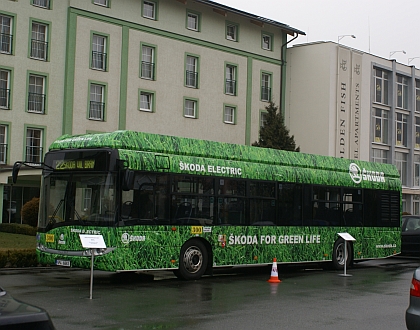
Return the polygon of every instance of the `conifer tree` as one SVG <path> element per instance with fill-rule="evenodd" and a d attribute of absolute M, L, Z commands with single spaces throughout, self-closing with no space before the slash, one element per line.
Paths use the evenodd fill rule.
<path fill-rule="evenodd" d="M 278 111 L 278 107 L 272 102 L 265 108 L 267 110 L 266 121 L 263 127 L 260 128 L 260 133 L 259 140 L 253 143 L 253 146 L 268 148 L 278 149 L 290 151 L 294 151 L 299 152 L 301 147 L 296 147 L 293 134 L 292 136 L 289 135 L 289 131 L 285 125 L 284 120 L 280 111 Z"/>

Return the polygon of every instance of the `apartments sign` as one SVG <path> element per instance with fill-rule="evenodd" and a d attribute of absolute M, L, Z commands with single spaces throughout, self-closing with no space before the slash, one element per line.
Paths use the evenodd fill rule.
<path fill-rule="evenodd" d="M 354 52 L 348 49 L 339 47 L 337 58 L 338 61 L 337 66 L 337 107 L 336 111 L 337 115 L 336 132 L 336 157 L 343 158 L 360 159 L 360 128 L 361 121 L 360 117 L 361 89 L 361 81 L 362 55 Z"/>

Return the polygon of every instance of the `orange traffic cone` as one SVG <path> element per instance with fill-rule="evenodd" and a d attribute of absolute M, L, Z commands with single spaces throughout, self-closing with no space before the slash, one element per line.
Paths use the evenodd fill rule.
<path fill-rule="evenodd" d="M 270 279 L 266 282 L 273 283 L 280 283 L 281 281 L 278 277 L 277 263 L 276 258 L 273 258 L 273 263 L 271 272 L 271 276 Z"/>

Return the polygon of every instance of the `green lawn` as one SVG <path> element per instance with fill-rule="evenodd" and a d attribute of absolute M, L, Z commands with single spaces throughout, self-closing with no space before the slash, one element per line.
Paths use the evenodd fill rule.
<path fill-rule="evenodd" d="M 34 236 L 25 235 L 9 233 L 4 232 L 0 232 L 0 251 L 12 250 L 19 249 L 35 249 L 36 247 L 36 237 Z"/>

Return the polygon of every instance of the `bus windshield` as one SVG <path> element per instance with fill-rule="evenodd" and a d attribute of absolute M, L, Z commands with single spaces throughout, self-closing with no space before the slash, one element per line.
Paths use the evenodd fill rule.
<path fill-rule="evenodd" d="M 40 229 L 49 230 L 55 226 L 72 224 L 89 225 L 112 226 L 115 222 L 116 199 L 115 192 L 115 185 L 116 179 L 115 174 L 109 173 L 74 173 L 70 174 L 58 173 L 54 173 L 45 177 L 42 192 L 42 199 L 49 202 L 44 203 L 40 210 L 39 223 L 38 225 Z"/>

